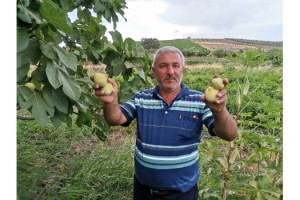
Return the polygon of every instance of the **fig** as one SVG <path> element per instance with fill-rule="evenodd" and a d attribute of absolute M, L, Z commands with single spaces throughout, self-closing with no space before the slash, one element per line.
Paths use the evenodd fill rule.
<path fill-rule="evenodd" d="M 100 86 L 100 87 L 104 87 L 107 83 L 107 75 L 103 73 L 98 73 L 100 72 L 94 74 L 94 82 Z"/>
<path fill-rule="evenodd" d="M 35 89 L 35 84 L 30 82 L 29 82 L 24 85 L 32 91 L 36 90 Z"/>
<path fill-rule="evenodd" d="M 114 90 L 114 89 L 111 83 L 106 83 L 102 89 L 104 93 L 104 95 L 107 95 L 111 94 Z"/>
<path fill-rule="evenodd" d="M 208 87 L 205 91 L 205 99 L 209 102 L 215 102 L 217 98 L 217 93 L 218 95 L 219 90 L 218 90 L 213 87 Z"/>
<path fill-rule="evenodd" d="M 212 87 L 218 90 L 220 90 L 224 88 L 223 79 L 219 77 L 212 79 L 211 84 Z"/>

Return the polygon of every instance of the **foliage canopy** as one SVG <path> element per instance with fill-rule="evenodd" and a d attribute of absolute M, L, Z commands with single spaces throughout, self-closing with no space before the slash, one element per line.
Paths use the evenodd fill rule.
<path fill-rule="evenodd" d="M 93 126 L 95 131 L 100 138 L 104 138 L 108 128 L 101 115 L 101 106 L 94 94 L 88 72 L 84 67 L 85 61 L 90 61 L 95 64 L 106 64 L 106 74 L 119 80 L 121 101 L 127 98 L 139 87 L 146 84 L 151 84 L 152 80 L 148 74 L 150 68 L 151 60 L 141 45 L 130 38 L 123 39 L 121 33 L 116 30 L 118 21 L 120 16 L 124 18 L 124 11 L 127 7 L 125 0 L 78 0 L 74 1 L 68 0 L 17 0 L 17 107 L 29 110 L 41 126 L 46 126 L 50 119 L 53 125 L 57 127 L 63 123 L 72 126 L 71 114 L 77 114 L 76 125 L 80 126 L 84 125 Z M 113 41 L 111 43 L 106 36 L 107 28 L 103 25 L 105 20 L 113 24 L 114 30 L 109 32 Z M 25 86 L 28 81 L 35 84 L 36 89 L 32 91 Z M 68 14 L 72 12 L 77 12 L 77 19 L 72 22 Z M 137 88 L 128 87 L 133 85 Z"/>

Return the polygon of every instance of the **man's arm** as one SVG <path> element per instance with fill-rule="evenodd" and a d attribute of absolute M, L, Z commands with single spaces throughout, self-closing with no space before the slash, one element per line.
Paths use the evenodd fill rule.
<path fill-rule="evenodd" d="M 212 111 L 214 118 L 214 125 L 213 132 L 219 137 L 227 141 L 233 141 L 237 136 L 237 126 L 236 122 L 228 111 L 226 107 L 221 111 L 219 112 Z"/>
<path fill-rule="evenodd" d="M 116 125 L 121 125 L 128 121 L 127 120 L 123 113 L 122 113 L 118 103 L 117 102 L 114 102 L 110 103 L 104 103 L 104 117 L 108 124 L 113 126 Z"/>
<path fill-rule="evenodd" d="M 103 92 L 99 86 L 100 85 L 94 84 L 93 87 L 94 91 L 95 89 L 95 94 L 99 100 L 100 99 L 104 104 L 104 117 L 108 124 L 111 125 L 121 125 L 127 122 L 127 120 L 123 113 L 121 111 L 118 101 L 118 88 L 116 82 L 112 79 L 108 78 L 108 82 L 112 84 L 114 89 L 114 91 L 109 95 L 104 95 Z M 93 80 L 93 76 L 92 74 L 90 78 Z"/>

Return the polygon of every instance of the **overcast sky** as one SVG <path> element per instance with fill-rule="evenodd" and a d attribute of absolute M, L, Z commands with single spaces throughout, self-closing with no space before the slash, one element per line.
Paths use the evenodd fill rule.
<path fill-rule="evenodd" d="M 117 29 L 124 37 L 130 37 L 136 40 L 141 40 L 141 38 L 155 38 L 162 40 L 174 39 L 191 37 L 192 38 L 236 38 L 275 41 L 283 41 L 283 4 L 282 0 L 126 0 L 128 9 L 125 9 L 125 13 L 126 23 L 121 17 Z"/>

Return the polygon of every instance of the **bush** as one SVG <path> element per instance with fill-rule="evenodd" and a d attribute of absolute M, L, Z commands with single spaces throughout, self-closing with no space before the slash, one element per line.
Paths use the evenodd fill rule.
<path fill-rule="evenodd" d="M 281 50 L 276 49 L 272 49 L 266 52 L 266 56 L 265 60 L 267 61 L 271 61 L 272 65 L 275 66 L 282 66 L 283 64 L 283 51 Z"/>
<path fill-rule="evenodd" d="M 183 55 L 188 57 L 193 56 L 206 56 L 211 52 L 207 49 L 203 48 L 199 49 L 198 47 L 198 49 L 194 47 L 193 47 L 186 49 L 182 49 L 182 51 Z"/>

